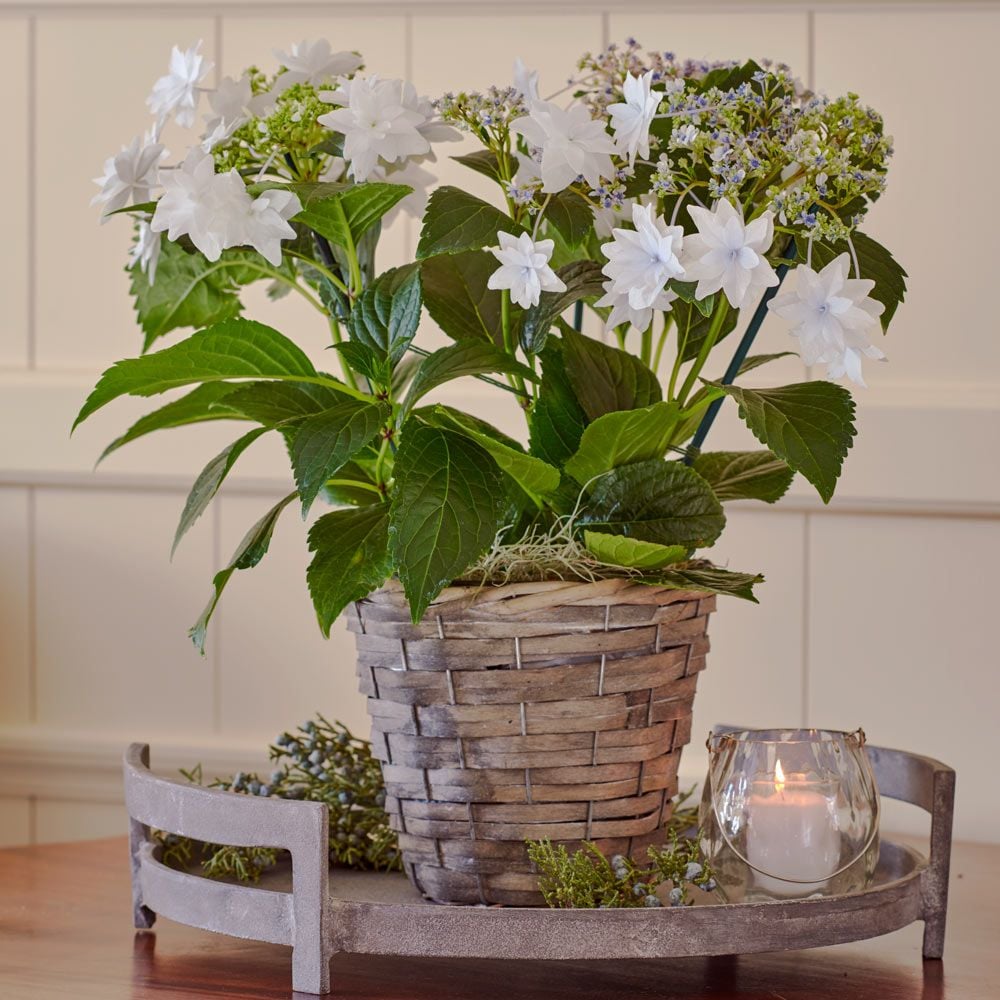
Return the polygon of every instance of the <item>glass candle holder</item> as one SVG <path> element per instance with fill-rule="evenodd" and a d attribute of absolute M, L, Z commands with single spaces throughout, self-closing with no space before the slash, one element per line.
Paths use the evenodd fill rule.
<path fill-rule="evenodd" d="M 730 903 L 832 895 L 863 890 L 871 881 L 878 858 L 879 796 L 874 776 L 864 750 L 865 734 L 803 728 L 799 730 L 751 730 L 714 734 L 708 738 L 709 764 L 699 815 L 701 848 L 712 867 L 721 893 Z"/>

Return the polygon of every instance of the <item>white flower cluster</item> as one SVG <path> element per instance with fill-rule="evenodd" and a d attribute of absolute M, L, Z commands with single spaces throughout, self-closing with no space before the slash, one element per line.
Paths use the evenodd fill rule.
<path fill-rule="evenodd" d="M 293 43 L 288 52 L 274 51 L 283 68 L 265 88 L 249 71 L 237 80 L 226 76 L 213 91 L 202 86 L 212 67 L 201 54 L 201 41 L 187 50 L 173 47 L 168 72 L 156 81 L 146 104 L 155 118 L 154 127 L 106 161 L 103 175 L 95 181 L 101 189 L 91 202 L 103 206 L 102 221 L 115 211 L 145 204 L 162 189 L 151 215 L 141 216 L 130 258 L 154 282 L 162 232 L 172 241 L 184 236 L 210 261 L 216 261 L 225 249 L 242 246 L 254 247 L 273 267 L 281 264 L 282 242 L 296 236 L 290 220 L 303 209 L 295 193 L 274 189 L 252 197 L 246 186 L 255 179 L 234 167 L 218 171 L 213 153 L 254 122 L 274 113 L 283 95 L 296 94 L 294 88 L 337 88 L 318 91 L 320 100 L 339 107 L 317 118 L 319 125 L 344 135 L 344 157 L 328 157 L 327 178 L 338 179 L 344 172 L 356 182 L 388 179 L 413 186 L 419 193 L 409 211 L 422 211 L 427 194 L 418 195 L 436 179 L 418 164 L 434 158 L 431 143 L 459 139 L 457 131 L 441 122 L 429 99 L 418 96 L 411 83 L 356 75 L 363 62 L 356 52 L 334 52 L 327 41 Z M 190 147 L 180 164 L 169 167 L 162 162 L 169 155 L 158 138 L 169 119 L 186 128 L 194 126 L 202 93 L 206 95 L 209 107 L 200 141 Z M 262 179 L 273 161 L 273 155 L 262 164 L 257 179 Z"/>
<path fill-rule="evenodd" d="M 597 231 L 613 237 L 602 245 L 605 295 L 595 305 L 609 309 L 607 328 L 627 325 L 643 332 L 650 328 L 655 312 L 670 311 L 677 296 L 671 282 L 696 283 L 694 298 L 700 301 L 721 291 L 731 307 L 738 310 L 765 290 L 779 284 L 779 278 L 767 256 L 774 241 L 776 214 L 765 207 L 746 220 L 739 200 L 721 194 L 710 208 L 698 203 L 685 206 L 695 232 L 675 223 L 684 198 L 676 198 L 671 221 L 656 212 L 657 197 L 679 189 L 669 181 L 673 161 L 667 153 L 659 154 L 648 193 L 639 198 L 614 194 L 622 177 L 632 177 L 636 162 L 650 158 L 651 126 L 658 117 L 679 116 L 670 133 L 669 150 L 682 151 L 704 141 L 699 127 L 682 119 L 706 113 L 703 98 L 684 98 L 684 80 L 659 77 L 664 89 L 654 90 L 657 72 L 624 73 L 620 103 L 576 101 L 565 108 L 538 96 L 538 75 L 515 63 L 515 88 L 523 97 L 527 113 L 511 122 L 510 133 L 524 140 L 526 149 L 513 149 L 519 167 L 507 191 L 514 204 L 533 201 L 540 190 L 543 213 L 546 198 L 585 183 L 590 189 Z M 807 364 L 824 362 L 831 377 L 845 375 L 862 385 L 860 357 L 885 357 L 867 338 L 883 307 L 869 296 L 874 282 L 848 278 L 849 256 L 843 255 L 818 274 L 802 265 L 797 291 L 769 302 L 771 310 L 791 321 Z M 512 300 L 526 308 L 539 304 L 541 292 L 562 290 L 562 283 L 550 266 L 554 241 L 500 232 L 493 253 L 501 263 L 488 287 L 509 289 Z M 712 153 L 722 174 L 734 148 L 729 140 L 718 142 Z M 632 227 L 615 225 L 621 209 L 630 209 Z M 747 177 L 743 169 L 730 171 L 732 183 L 740 183 Z M 678 109 L 659 114 L 662 107 Z"/>

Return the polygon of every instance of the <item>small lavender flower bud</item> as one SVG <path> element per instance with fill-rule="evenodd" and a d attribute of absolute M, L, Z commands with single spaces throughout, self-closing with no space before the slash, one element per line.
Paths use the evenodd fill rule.
<path fill-rule="evenodd" d="M 255 795 L 259 794 L 261 788 L 261 784 L 258 780 L 254 779 L 247 784 L 247 789 L 251 795 Z"/>
<path fill-rule="evenodd" d="M 662 905 L 658 897 L 652 894 L 648 894 L 644 900 L 644 905 L 647 907 L 658 907 Z"/>
<path fill-rule="evenodd" d="M 684 875 L 685 880 L 692 881 L 698 877 L 703 872 L 703 866 L 696 862 L 690 862 L 686 867 Z"/>
<path fill-rule="evenodd" d="M 679 906 L 683 904 L 683 900 L 684 894 L 682 889 L 676 887 L 671 889 L 669 894 L 670 906 Z"/>

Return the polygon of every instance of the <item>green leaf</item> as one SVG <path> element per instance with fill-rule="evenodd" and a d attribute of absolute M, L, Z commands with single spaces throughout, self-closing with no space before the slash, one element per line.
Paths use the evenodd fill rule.
<path fill-rule="evenodd" d="M 543 292 L 537 305 L 526 310 L 523 317 L 520 336 L 521 347 L 527 352 L 537 354 L 544 347 L 551 325 L 569 306 L 582 299 L 603 294 L 603 277 L 599 263 L 584 260 L 571 263 L 558 269 L 557 274 L 566 286 L 565 292 Z"/>
<path fill-rule="evenodd" d="M 694 306 L 699 313 L 706 317 L 710 317 L 714 309 L 716 298 L 715 293 L 700 299 L 696 296 L 698 282 L 685 282 L 675 279 L 669 283 L 670 290 L 674 291 L 683 303 Z"/>
<path fill-rule="evenodd" d="M 694 460 L 693 467 L 710 485 L 719 500 L 723 502 L 741 499 L 756 499 L 771 503 L 778 501 L 787 492 L 794 475 L 792 469 L 769 450 L 748 452 L 707 452 L 699 454 Z"/>
<path fill-rule="evenodd" d="M 374 225 L 401 200 L 411 193 L 413 189 L 405 185 L 380 182 L 366 182 L 324 194 L 319 190 L 314 197 L 307 196 L 303 203 L 303 210 L 295 217 L 295 221 L 302 223 L 337 246 L 348 249 L 356 246 L 366 231 Z"/>
<path fill-rule="evenodd" d="M 74 428 L 98 409 L 122 395 L 150 396 L 193 383 L 253 378 L 322 382 L 308 358 L 291 340 L 266 325 L 243 319 L 231 319 L 194 334 L 187 339 L 163 350 L 138 358 L 119 361 L 104 373 L 86 401 L 74 423 Z M 340 391 L 352 395 L 361 395 L 343 385 Z"/>
<path fill-rule="evenodd" d="M 411 383 L 404 407 L 404 411 L 410 410 L 415 402 L 437 386 L 460 377 L 490 373 L 516 374 L 529 381 L 537 381 L 535 373 L 502 350 L 479 341 L 462 341 L 437 350 L 424 358 Z"/>
<path fill-rule="evenodd" d="M 290 446 L 292 466 L 302 503 L 302 512 L 304 518 L 322 487 L 344 464 L 373 439 L 389 417 L 389 407 L 383 404 L 366 404 L 346 399 L 330 409 L 308 418 L 299 427 Z"/>
<path fill-rule="evenodd" d="M 343 358 L 351 369 L 365 378 L 371 386 L 384 390 L 391 383 L 392 371 L 389 361 L 366 344 L 353 341 L 346 341 L 332 346 Z"/>
<path fill-rule="evenodd" d="M 465 155 L 449 157 L 451 159 L 462 164 L 500 184 L 503 180 L 499 168 L 496 155 L 492 150 L 482 149 Z"/>
<path fill-rule="evenodd" d="M 355 303 L 348 322 L 348 331 L 353 341 L 369 347 L 393 366 L 400 360 L 416 333 L 421 313 L 421 288 L 419 265 L 411 264 L 384 272 L 365 290 Z"/>
<path fill-rule="evenodd" d="M 416 255 L 418 260 L 439 254 L 493 246 L 498 243 L 498 231 L 504 231 L 517 236 L 525 230 L 493 205 L 452 186 L 446 185 L 437 188 L 431 195 L 425 212 Z"/>
<path fill-rule="evenodd" d="M 681 545 L 691 549 L 708 546 L 717 539 L 726 522 L 721 505 L 704 479 L 691 469 L 678 462 L 651 460 L 618 467 L 597 482 L 591 492 L 590 501 L 578 520 L 599 530 L 665 545 Z"/>
<path fill-rule="evenodd" d="M 785 357 L 794 356 L 798 356 L 796 351 L 783 351 L 774 353 L 751 355 L 746 357 L 741 364 L 737 372 L 737 377 L 768 363 Z"/>
<path fill-rule="evenodd" d="M 237 269 L 244 269 L 244 261 L 228 251 L 214 264 L 199 253 L 189 253 L 178 244 L 161 237 L 161 250 L 154 283 L 150 284 L 147 274 L 135 265 L 130 270 L 130 288 L 139 323 L 144 334 L 144 353 L 160 337 L 173 330 L 185 327 L 204 327 L 238 316 L 241 310 Z M 250 280 L 261 275 L 250 276 L 242 275 Z"/>
<path fill-rule="evenodd" d="M 505 500 L 501 473 L 487 451 L 463 435 L 419 424 L 404 435 L 396 457 L 394 494 L 390 514 L 390 550 L 411 609 L 412 620 L 418 623 L 431 602 L 443 588 L 461 575 L 494 542 Z"/>
<path fill-rule="evenodd" d="M 846 456 L 856 432 L 853 422 L 855 408 L 850 393 L 842 387 L 825 381 L 812 381 L 779 388 L 753 390 L 731 385 L 718 386 L 739 403 L 739 414 L 758 440 L 814 485 L 825 503 L 831 499 Z"/>
<path fill-rule="evenodd" d="M 238 458 L 255 440 L 268 430 L 268 428 L 255 428 L 224 449 L 207 464 L 197 478 L 186 500 L 175 535 L 172 548 L 172 555 L 182 538 L 208 506 Z"/>
<path fill-rule="evenodd" d="M 696 304 L 688 304 L 679 299 L 673 302 L 673 313 L 678 332 L 679 343 L 683 344 L 682 357 L 684 361 L 693 360 L 697 355 L 712 325 L 712 317 L 704 315 Z M 734 330 L 739 316 L 739 310 L 728 309 L 722 323 L 716 342 L 720 342 Z"/>
<path fill-rule="evenodd" d="M 440 406 L 435 408 L 434 413 L 448 429 L 456 430 L 473 440 L 492 456 L 497 465 L 534 499 L 557 490 L 561 479 L 559 470 L 538 458 L 526 454 L 523 448 L 498 439 L 498 436 L 482 429 L 483 422 L 452 408 Z"/>
<path fill-rule="evenodd" d="M 345 400 L 343 394 L 330 386 L 299 382 L 262 381 L 247 383 L 206 383 L 206 387 L 210 385 L 223 385 L 230 389 L 225 405 L 230 409 L 247 417 L 269 426 L 296 421 L 330 408 Z"/>
<path fill-rule="evenodd" d="M 456 340 L 478 339 L 499 345 L 503 343 L 501 319 L 501 292 L 487 288 L 488 279 L 498 265 L 493 255 L 480 251 L 470 251 L 448 255 L 441 255 L 424 260 L 421 264 L 424 303 L 430 315 L 444 333 Z"/>
<path fill-rule="evenodd" d="M 218 382 L 201 385 L 185 395 L 140 418 L 123 434 L 110 443 L 101 454 L 98 463 L 122 446 L 153 431 L 183 426 L 195 423 L 223 419 L 243 419 L 242 415 L 226 408 L 221 402 L 239 387 L 226 383 Z"/>
<path fill-rule="evenodd" d="M 267 552 L 276 522 L 282 511 L 298 494 L 292 492 L 269 510 L 247 533 L 237 547 L 228 565 L 213 577 L 214 593 L 198 620 L 188 633 L 198 650 L 203 656 L 208 625 L 224 589 L 235 570 L 255 567 Z"/>
<path fill-rule="evenodd" d="M 587 419 L 566 374 L 563 343 L 556 339 L 551 339 L 541 354 L 542 368 L 542 379 L 531 417 L 530 438 L 530 452 L 558 468 L 578 449 Z"/>
<path fill-rule="evenodd" d="M 309 550 L 315 553 L 307 572 L 307 580 L 321 630 L 327 638 L 333 623 L 348 604 L 361 599 L 382 585 L 393 568 L 388 550 L 389 509 L 387 504 L 379 503 L 368 506 L 331 512 L 318 519 L 311 529 L 308 536 Z"/>
<path fill-rule="evenodd" d="M 319 495 L 327 505 L 335 507 L 342 506 L 369 506 L 382 501 L 382 493 L 377 490 L 374 478 L 369 469 L 363 466 L 359 461 L 351 460 L 339 469 L 335 480 L 328 480 L 321 490 Z"/>
<path fill-rule="evenodd" d="M 852 238 L 862 278 L 876 282 L 870 296 L 886 306 L 880 318 L 883 330 L 887 329 L 899 305 L 905 298 L 907 272 L 898 264 L 886 248 L 860 231 L 854 231 Z M 818 271 L 828 264 L 842 253 L 850 253 L 846 240 L 831 245 L 815 241 L 812 250 L 812 267 Z M 805 261 L 808 249 L 806 240 L 798 240 L 797 245 L 800 263 Z"/>
<path fill-rule="evenodd" d="M 586 548 L 598 559 L 607 564 L 643 570 L 657 570 L 687 559 L 688 549 L 681 545 L 662 545 L 620 535 L 613 535 L 589 531 L 585 531 L 584 536 Z"/>
<path fill-rule="evenodd" d="M 764 581 L 764 577 L 760 574 L 740 573 L 713 566 L 699 566 L 658 572 L 645 576 L 641 582 L 682 590 L 704 591 L 708 593 L 738 597 L 755 603 L 759 603 L 753 593 L 753 585 Z"/>
<path fill-rule="evenodd" d="M 587 237 L 593 228 L 594 216 L 589 204 L 584 197 L 568 189 L 552 196 L 545 211 L 544 219 L 557 229 L 566 244 L 571 247 L 578 247 Z"/>
<path fill-rule="evenodd" d="M 609 412 L 645 407 L 662 399 L 662 390 L 654 373 L 639 360 L 626 352 L 602 343 L 569 329 L 563 329 L 564 359 L 566 372 L 575 394 L 588 418 L 593 420 Z"/>
<path fill-rule="evenodd" d="M 634 462 L 663 457 L 670 443 L 672 435 L 681 415 L 680 406 L 675 402 L 662 401 L 643 408 L 607 413 L 593 421 L 583 432 L 578 450 L 565 464 L 565 472 L 582 484 L 615 467 Z"/>

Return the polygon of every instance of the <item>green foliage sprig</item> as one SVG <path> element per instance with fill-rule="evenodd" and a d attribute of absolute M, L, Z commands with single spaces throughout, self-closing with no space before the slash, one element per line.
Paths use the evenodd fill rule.
<path fill-rule="evenodd" d="M 269 749 L 270 759 L 277 765 L 267 778 L 242 771 L 231 777 L 214 779 L 207 786 L 241 794 L 323 802 L 329 809 L 329 854 L 330 862 L 368 870 L 397 870 L 402 868 L 396 834 L 390 829 L 385 811 L 385 791 L 379 762 L 372 756 L 369 742 L 353 736 L 341 722 L 330 722 L 319 714 L 293 731 L 282 732 Z M 203 843 L 161 831 L 158 835 L 164 863 L 184 870 L 197 862 L 206 876 L 254 882 L 277 862 L 280 852 L 270 847 L 247 848 Z M 180 774 L 193 783 L 204 784 L 200 765 Z"/>
<path fill-rule="evenodd" d="M 528 843 L 529 858 L 539 871 L 539 886 L 546 903 L 552 908 L 629 908 L 662 906 L 661 890 L 670 906 L 692 906 L 689 890 L 692 885 L 711 893 L 717 887 L 710 866 L 705 862 L 695 841 L 675 837 L 668 848 L 648 848 L 649 864 L 643 865 L 621 855 L 614 855 L 610 860 L 590 841 L 571 854 L 563 845 L 553 846 L 548 839 Z"/>

